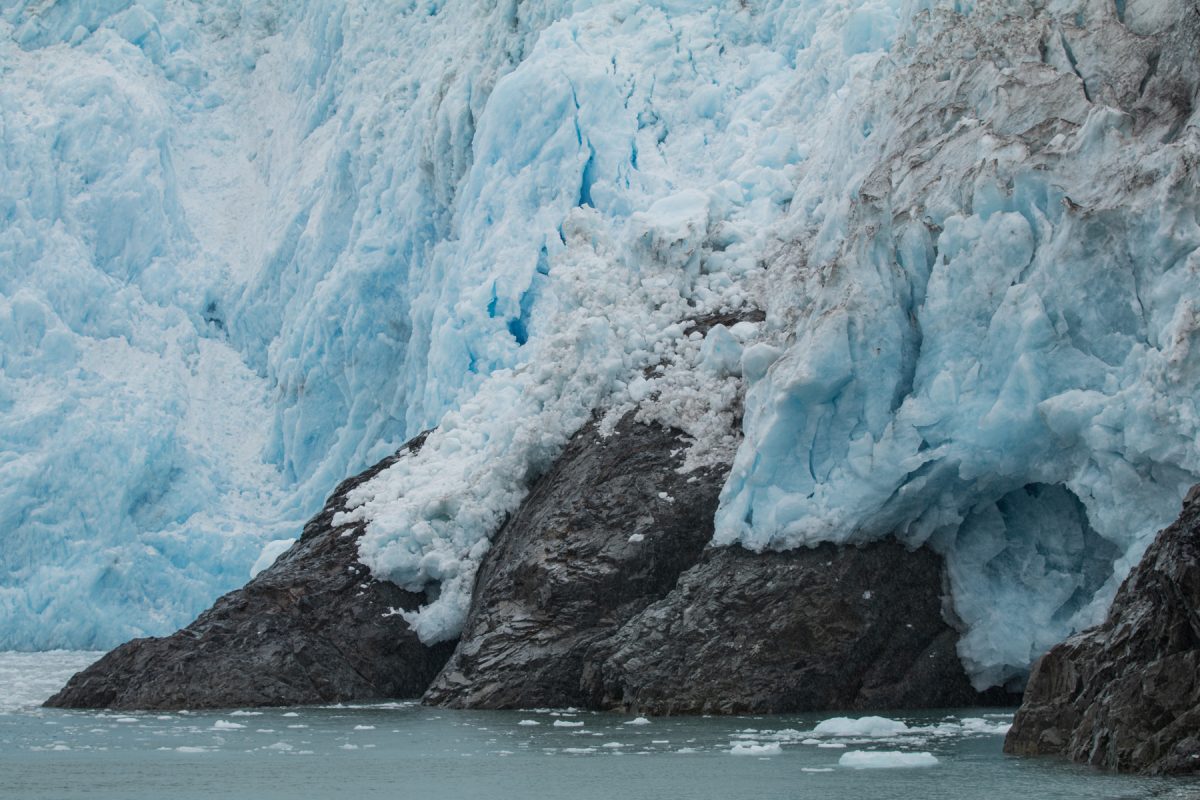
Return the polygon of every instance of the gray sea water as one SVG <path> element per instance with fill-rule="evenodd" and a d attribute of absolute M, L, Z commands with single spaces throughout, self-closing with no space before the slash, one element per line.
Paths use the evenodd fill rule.
<path fill-rule="evenodd" d="M 0 654 L 0 798 L 340 798 L 575 798 L 820 799 L 969 800 L 973 798 L 1179 799 L 1200 797 L 1200 782 L 1110 775 L 1054 760 L 1011 758 L 1000 753 L 1011 712 L 1003 709 L 963 709 L 862 719 L 824 714 L 650 719 L 558 709 L 511 712 L 453 712 L 406 703 L 209 712 L 151 713 L 76 712 L 42 709 L 36 705 L 96 654 Z"/>

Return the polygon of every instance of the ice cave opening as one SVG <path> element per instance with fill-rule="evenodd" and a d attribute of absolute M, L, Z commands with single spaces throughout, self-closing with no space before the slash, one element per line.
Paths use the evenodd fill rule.
<path fill-rule="evenodd" d="M 958 650 L 977 689 L 1000 684 L 1019 691 L 1028 675 L 1029 665 L 1072 631 L 1096 622 L 1107 606 L 1111 593 L 1100 591 L 1114 578 L 1114 567 L 1122 548 L 1102 537 L 1090 524 L 1084 503 L 1071 490 L 1060 484 L 1030 483 L 967 509 L 960 524 L 937 534 L 931 542 L 945 553 L 954 614 L 966 629 Z"/>

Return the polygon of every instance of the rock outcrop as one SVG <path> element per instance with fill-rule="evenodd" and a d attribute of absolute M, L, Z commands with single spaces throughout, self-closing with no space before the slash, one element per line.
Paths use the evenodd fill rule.
<path fill-rule="evenodd" d="M 652 602 L 669 593 L 682 572 L 695 563 L 713 534 L 713 518 L 725 470 L 719 468 L 679 473 L 688 444 L 678 431 L 636 423 L 630 414 L 619 423 L 611 437 L 601 438 L 594 421 L 575 435 L 552 469 L 539 480 L 517 513 L 500 529 L 480 570 L 465 631 L 454 656 L 426 694 L 426 702 L 456 707 L 501 708 L 595 705 L 579 681 L 588 651 Z"/>
<path fill-rule="evenodd" d="M 955 652 L 958 633 L 943 620 L 941 559 L 929 550 L 910 552 L 891 540 L 856 548 L 823 547 L 756 554 L 740 548 L 707 548 L 724 470 L 680 473 L 686 443 L 678 432 L 624 418 L 611 438 L 599 438 L 594 423 L 581 431 L 500 532 L 479 573 L 466 628 L 453 657 L 425 695 L 425 702 L 453 707 L 492 708 L 575 706 L 659 713 L 724 713 L 964 705 L 988 701 L 971 688 Z"/>
<path fill-rule="evenodd" d="M 943 707 L 979 704 L 982 698 L 971 688 L 955 650 L 958 634 L 943 621 L 941 604 L 942 560 L 928 549 L 909 552 L 893 539 L 856 548 L 827 545 L 784 552 L 754 553 L 738 547 L 710 549 L 667 598 L 649 607 L 591 653 L 584 681 L 602 706 L 654 714 L 701 713 L 771 713 L 814 710 Z"/>
<path fill-rule="evenodd" d="M 423 646 L 396 611 L 415 609 L 425 596 L 406 592 L 390 582 L 374 580 L 358 561 L 357 539 L 363 534 L 362 524 L 334 526 L 333 515 L 343 508 L 347 492 L 422 445 L 424 436 L 415 438 L 393 456 L 340 485 L 293 546 L 243 588 L 225 595 L 189 626 L 168 637 L 137 639 L 122 645 L 76 676 L 45 705 L 56 707 L 142 709 L 210 708 L 241 706 L 282 705 L 419 696 L 450 655 L 453 644 Z"/>
<path fill-rule="evenodd" d="M 1105 621 L 1053 648 L 1034 667 L 1023 702 L 1004 745 L 1006 752 L 1023 755 L 1061 754 L 1077 761 L 1113 770 L 1161 773 L 1200 772 L 1200 489 L 1191 490 L 1178 520 L 1159 534 L 1138 565 L 1121 586 Z"/>

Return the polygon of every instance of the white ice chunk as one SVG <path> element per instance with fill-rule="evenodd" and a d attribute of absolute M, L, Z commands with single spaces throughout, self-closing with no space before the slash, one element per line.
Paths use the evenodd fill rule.
<path fill-rule="evenodd" d="M 743 743 L 739 742 L 734 744 L 729 751 L 731 755 L 743 755 L 766 756 L 781 754 L 782 750 L 778 742 L 765 743 L 747 742 Z"/>
<path fill-rule="evenodd" d="M 877 716 L 868 716 L 859 718 L 836 717 L 822 721 L 812 731 L 813 735 L 820 736 L 847 737 L 867 737 L 872 738 L 889 737 L 905 733 L 910 730 L 909 726 L 904 722 Z"/>
<path fill-rule="evenodd" d="M 925 768 L 938 765 L 939 761 L 934 755 L 928 752 L 874 751 L 849 751 L 841 756 L 838 763 L 840 767 L 855 769 Z"/>

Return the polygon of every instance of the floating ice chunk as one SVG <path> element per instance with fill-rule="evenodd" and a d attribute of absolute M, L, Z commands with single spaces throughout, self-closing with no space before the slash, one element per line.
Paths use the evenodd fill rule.
<path fill-rule="evenodd" d="M 777 742 L 766 743 L 762 744 L 751 742 L 735 743 L 729 751 L 731 755 L 747 755 L 762 756 L 777 755 L 782 753 L 781 745 Z"/>
<path fill-rule="evenodd" d="M 621 724 L 630 725 L 645 725 L 650 724 L 650 720 L 644 717 L 639 717 L 629 720 Z"/>
<path fill-rule="evenodd" d="M 855 769 L 916 768 L 936 766 L 939 762 L 937 758 L 928 752 L 915 753 L 896 751 L 850 751 L 841 756 L 838 763 L 840 767 Z"/>
<path fill-rule="evenodd" d="M 520 726 L 536 726 L 542 724 L 535 720 L 529 719 L 525 719 L 516 723 Z"/>
<path fill-rule="evenodd" d="M 582 727 L 585 723 L 582 721 L 573 721 L 558 719 L 553 722 L 553 727 Z"/>
<path fill-rule="evenodd" d="M 1011 721 L 999 722 L 989 720 L 968 718 L 958 722 L 944 722 L 929 726 L 913 727 L 912 733 L 918 735 L 930 735 L 938 737 L 982 736 L 1006 735 L 1011 727 Z"/>
<path fill-rule="evenodd" d="M 909 732 L 910 728 L 906 723 L 899 721 L 877 716 L 869 716 L 860 718 L 837 717 L 822 721 L 813 729 L 812 734 L 819 736 L 850 737 L 868 737 L 872 738 L 889 737 Z"/>
<path fill-rule="evenodd" d="M 963 718 L 958 725 L 963 733 L 969 734 L 992 735 L 1006 735 L 1012 727 L 1011 716 L 1004 721 L 997 721 L 979 718 Z"/>
<path fill-rule="evenodd" d="M 222 720 L 218 720 L 213 723 L 212 730 L 233 730 L 244 729 L 245 725 L 239 723 Z"/>

